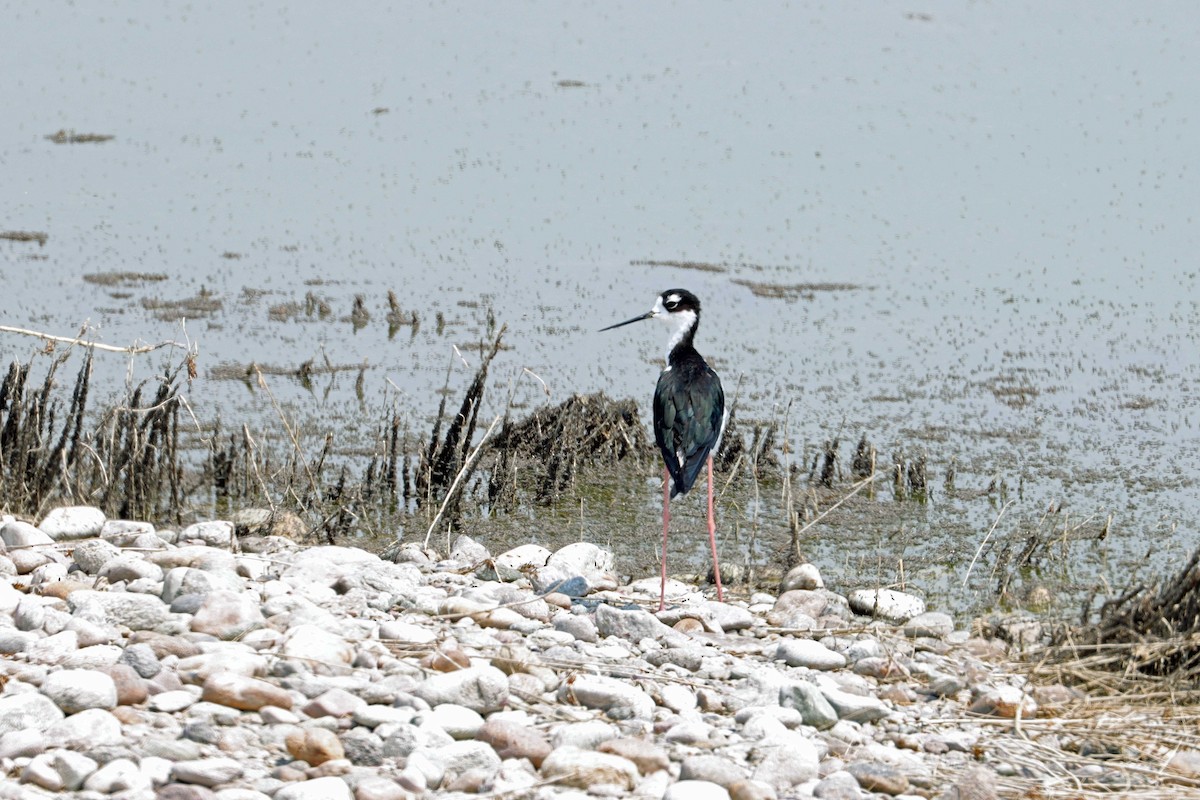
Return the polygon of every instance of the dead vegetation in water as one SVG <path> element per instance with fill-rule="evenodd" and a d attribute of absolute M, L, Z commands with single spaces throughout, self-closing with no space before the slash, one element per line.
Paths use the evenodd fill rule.
<path fill-rule="evenodd" d="M 745 287 L 755 296 L 771 299 L 794 300 L 798 299 L 813 300 L 818 292 L 853 291 L 864 288 L 857 284 L 833 282 L 812 282 L 789 284 L 774 283 L 735 278 L 732 283 Z"/>
<path fill-rule="evenodd" d="M 58 374 L 74 351 L 67 348 L 50 358 L 40 385 L 30 384 L 31 369 L 38 356 L 23 364 L 13 360 L 0 387 L 0 478 L 6 494 L 1 501 L 11 510 L 39 516 L 55 504 L 82 504 L 98 506 L 111 518 L 176 520 L 184 492 L 178 467 L 180 400 L 177 391 L 178 381 L 187 374 L 187 361 L 131 388 L 119 404 L 103 411 L 97 420 L 86 422 L 95 348 L 87 348 L 68 401 L 56 391 Z"/>
<path fill-rule="evenodd" d="M 634 260 L 630 262 L 631 266 L 641 266 L 668 267 L 713 273 L 723 273 L 728 271 L 729 267 L 723 264 L 685 260 Z"/>
<path fill-rule="evenodd" d="M 37 242 L 39 246 L 44 246 L 48 240 L 48 234 L 44 232 L 28 231 L 0 231 L 0 239 L 18 242 Z"/>
<path fill-rule="evenodd" d="M 131 287 L 145 283 L 160 282 L 168 280 L 167 274 L 126 271 L 111 271 L 109 272 L 83 274 L 82 278 L 85 282 L 107 287 Z"/>
<path fill-rule="evenodd" d="M 645 455 L 650 446 L 634 400 L 612 401 L 602 393 L 590 395 L 576 395 L 557 405 L 537 409 L 527 418 L 517 421 L 507 420 L 491 446 L 494 456 L 488 487 L 488 502 L 499 509 L 512 510 L 517 507 L 519 486 L 534 485 L 534 501 L 542 505 L 553 503 L 572 484 L 581 468 L 612 464 L 630 457 L 639 459 Z"/>
<path fill-rule="evenodd" d="M 1170 694 L 1182 702 L 1200 703 L 1200 551 L 1199 547 L 1180 571 L 1151 585 L 1139 584 L 1106 601 L 1092 614 L 1089 601 L 1077 625 L 1061 626 L 1041 656 L 1038 669 L 1060 673 L 1093 692 L 1120 694 L 1153 692 Z"/>
<path fill-rule="evenodd" d="M 172 321 L 192 319 L 209 316 L 221 310 L 223 306 L 221 299 L 202 286 L 197 294 L 191 297 L 174 299 L 149 298 L 145 297 L 140 300 L 141 306 L 145 309 L 153 312 L 155 317 L 164 321 Z"/>
<path fill-rule="evenodd" d="M 115 139 L 113 135 L 89 133 L 78 133 L 74 130 L 60 129 L 54 133 L 43 137 L 55 144 L 82 144 L 103 143 Z"/>

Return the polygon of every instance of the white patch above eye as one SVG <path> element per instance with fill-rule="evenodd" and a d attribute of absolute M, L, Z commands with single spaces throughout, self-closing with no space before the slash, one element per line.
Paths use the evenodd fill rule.
<path fill-rule="evenodd" d="M 681 295 L 673 293 L 666 298 L 668 303 L 677 304 L 681 301 Z"/>

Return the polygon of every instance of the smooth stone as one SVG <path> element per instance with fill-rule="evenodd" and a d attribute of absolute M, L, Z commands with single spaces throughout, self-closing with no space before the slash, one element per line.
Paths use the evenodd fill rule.
<path fill-rule="evenodd" d="M 164 575 L 161 599 L 167 603 L 174 603 L 177 599 L 186 595 L 198 595 L 203 597 L 212 592 L 222 590 L 241 593 L 245 583 L 232 570 L 202 569 L 192 566 L 178 566 L 168 570 Z"/>
<path fill-rule="evenodd" d="M 630 682 L 610 677 L 580 673 L 571 681 L 564 681 L 556 693 L 559 702 L 582 706 L 603 711 L 610 717 L 617 720 L 640 719 L 652 719 L 655 706 L 654 701 L 646 692 Z"/>
<path fill-rule="evenodd" d="M 110 542 L 100 539 L 91 539 L 78 543 L 71 554 L 74 561 L 87 575 L 97 575 L 106 563 L 121 556 L 121 550 Z"/>
<path fill-rule="evenodd" d="M 139 769 L 137 764 L 127 758 L 118 758 L 109 762 L 88 777 L 84 784 L 86 790 L 108 794 L 120 792 L 146 792 L 152 789 L 150 781 Z"/>
<path fill-rule="evenodd" d="M 821 800 L 861 800 L 863 795 L 858 782 L 854 775 L 845 770 L 837 770 L 824 777 L 813 789 L 813 796 Z"/>
<path fill-rule="evenodd" d="M 162 664 L 150 646 L 144 643 L 133 643 L 127 645 L 122 652 L 119 659 L 119 663 L 129 666 L 142 678 L 151 678 L 161 670 Z"/>
<path fill-rule="evenodd" d="M 235 640 L 249 631 L 262 626 L 265 622 L 257 597 L 247 593 L 235 593 L 221 590 L 209 593 L 195 613 L 190 626 L 191 630 L 211 635 L 223 640 Z"/>
<path fill-rule="evenodd" d="M 97 747 L 117 744 L 123 741 L 121 723 L 111 712 L 105 709 L 94 708 L 84 710 L 60 720 L 45 729 L 46 742 L 73 749 L 91 751 Z"/>
<path fill-rule="evenodd" d="M 243 774 L 244 769 L 241 762 L 233 758 L 217 757 L 175 762 L 171 768 L 171 779 L 182 783 L 195 784 L 207 787 L 212 787 L 235 780 Z"/>
<path fill-rule="evenodd" d="M 105 562 L 98 572 L 98 576 L 107 579 L 110 583 L 114 583 L 123 581 L 127 583 L 142 579 L 146 579 L 155 582 L 163 580 L 163 572 L 162 568 L 138 555 L 134 554 L 122 554 Z"/>
<path fill-rule="evenodd" d="M 65 715 L 53 701 L 40 692 L 26 692 L 19 694 L 9 694 L 0 696 L 0 737 L 13 732 L 30 731 L 45 732 L 64 719 Z"/>
<path fill-rule="evenodd" d="M 50 578 L 44 574 L 43 568 L 53 566 L 55 562 L 55 556 L 52 550 L 46 549 L 25 548 L 25 549 L 10 550 L 7 556 L 12 563 L 17 574 L 31 576 L 26 582 L 30 585 L 38 585 L 43 583 L 52 582 Z M 66 574 L 64 569 L 56 579 L 60 579 Z"/>
<path fill-rule="evenodd" d="M 552 730 L 551 741 L 554 748 L 567 747 L 575 747 L 581 749 L 597 749 L 605 742 L 618 738 L 619 734 L 615 726 L 601 719 L 593 719 L 581 722 L 564 724 L 557 726 Z"/>
<path fill-rule="evenodd" d="M 855 694 L 831 687 L 821 687 L 821 692 L 842 721 L 868 722 L 884 718 L 891 713 L 882 701 L 875 697 Z"/>
<path fill-rule="evenodd" d="M 219 796 L 209 788 L 195 784 L 173 783 L 167 783 L 164 780 L 163 785 L 158 785 L 155 794 L 155 800 L 214 800 Z M 165 780 L 170 780 L 169 770 Z M 152 783 L 159 784 L 156 780 L 152 778 Z"/>
<path fill-rule="evenodd" d="M 4 524 L 0 528 L 0 542 L 9 550 L 13 550 L 54 544 L 54 539 L 46 532 L 35 526 L 25 522 L 6 517 Z"/>
<path fill-rule="evenodd" d="M 266 681 L 232 672 L 215 672 L 205 680 L 201 697 L 202 700 L 246 711 L 254 711 L 267 706 L 275 706 L 289 710 L 293 704 L 292 695 L 287 691 Z"/>
<path fill-rule="evenodd" d="M 100 537 L 120 547 L 138 546 L 134 543 L 140 536 L 157 533 L 155 527 L 152 523 L 141 521 L 119 520 L 106 520 L 99 533 Z"/>
<path fill-rule="evenodd" d="M 317 696 L 302 708 L 303 713 L 312 718 L 327 717 L 343 718 L 352 716 L 355 712 L 365 707 L 367 703 L 359 697 L 343 689 L 335 687 Z"/>
<path fill-rule="evenodd" d="M 444 703 L 454 703 L 471 709 L 481 714 L 487 714 L 500 709 L 508 697 L 508 677 L 493 665 L 470 668 L 449 673 L 437 673 L 429 676 L 413 690 L 412 694 L 434 707 Z"/>
<path fill-rule="evenodd" d="M 919 637 L 925 637 L 942 638 L 954 632 L 954 621 L 950 615 L 943 612 L 926 611 L 911 618 L 905 623 L 903 630 L 906 636 L 914 638 Z"/>
<path fill-rule="evenodd" d="M 576 640 L 587 643 L 594 643 L 598 641 L 599 637 L 598 629 L 590 616 L 570 614 L 560 614 L 554 618 L 553 625 L 554 629 L 570 634 Z"/>
<path fill-rule="evenodd" d="M 42 693 L 52 700 L 65 714 L 70 715 L 86 709 L 111 709 L 117 706 L 117 691 L 115 683 L 111 677 L 105 673 L 87 669 L 66 669 L 53 672 L 44 679 L 41 689 Z"/>
<path fill-rule="evenodd" d="M 498 568 L 504 568 L 519 575 L 524 568 L 544 566 L 552 554 L 550 550 L 540 545 L 534 544 L 525 544 L 513 548 L 495 557 L 495 561 Z"/>
<path fill-rule="evenodd" d="M 146 681 L 142 678 L 130 667 L 124 664 L 114 664 L 102 669 L 112 679 L 116 688 L 118 706 L 130 706 L 139 705 L 145 702 L 149 695 L 149 687 Z"/>
<path fill-rule="evenodd" d="M 59 664 L 78 649 L 78 634 L 71 630 L 65 630 L 55 634 L 29 643 L 24 650 L 25 657 L 29 662 L 37 664 Z"/>
<path fill-rule="evenodd" d="M 293 660 L 307 670 L 316 674 L 327 675 L 344 674 L 354 659 L 354 648 L 341 637 L 313 624 L 297 624 L 289 629 L 282 642 L 279 651 L 280 655 Z"/>
<path fill-rule="evenodd" d="M 41 730 L 30 728 L 10 731 L 0 736 L 0 760 L 35 756 L 45 751 L 45 739 Z"/>
<path fill-rule="evenodd" d="M 190 525 L 180 532 L 179 541 L 201 541 L 207 546 L 217 548 L 227 548 L 232 542 L 234 530 L 233 523 L 226 521 L 219 520 L 200 522 Z"/>
<path fill-rule="evenodd" d="M 288 752 L 296 759 L 304 761 L 313 766 L 318 766 L 330 760 L 345 758 L 344 749 L 336 734 L 328 729 L 317 727 L 307 727 L 288 734 L 285 741 Z"/>
<path fill-rule="evenodd" d="M 760 781 L 749 780 L 735 783 L 728 788 L 731 800 L 776 800 L 777 795 L 774 788 Z"/>
<path fill-rule="evenodd" d="M 614 562 L 612 553 L 594 544 L 583 542 L 576 542 L 567 545 L 554 552 L 546 561 L 547 566 L 563 566 L 573 570 L 575 574 L 586 577 L 595 573 L 611 573 L 614 569 Z"/>
<path fill-rule="evenodd" d="M 0 629 L 0 655 L 12 655 L 26 651 L 30 645 L 38 640 L 38 635 L 32 632 L 7 629 Z"/>
<path fill-rule="evenodd" d="M 871 761 L 850 763 L 847 767 L 848 772 L 855 777 L 862 789 L 871 792 L 877 792 L 890 795 L 897 795 L 906 792 L 909 787 L 909 779 L 895 767 L 881 762 Z"/>
<path fill-rule="evenodd" d="M 1038 712 L 1038 704 L 1034 698 L 1017 687 L 1008 685 L 994 687 L 978 687 L 974 690 L 976 694 L 967 711 L 973 714 L 1014 719 L 1019 713 L 1022 718 L 1030 719 L 1036 717 Z"/>
<path fill-rule="evenodd" d="M 108 624 L 126 627 L 133 631 L 154 629 L 160 627 L 170 618 L 170 613 L 166 605 L 158 598 L 143 594 L 108 592 L 93 590 L 73 591 L 66 600 L 73 614 L 85 607 L 94 607 L 102 611 Z"/>
<path fill-rule="evenodd" d="M 340 739 L 346 759 L 356 766 L 379 766 L 383 764 L 383 739 L 374 733 L 361 728 L 352 728 L 341 735 Z"/>
<path fill-rule="evenodd" d="M 472 709 L 457 704 L 448 703 L 435 706 L 425 717 L 431 723 L 442 729 L 455 740 L 475 739 L 477 734 L 484 724 L 484 719 L 480 714 Z"/>
<path fill-rule="evenodd" d="M 499 769 L 501 760 L 494 750 L 486 743 L 474 741 L 458 741 L 442 747 L 430 753 L 431 757 L 440 763 L 444 771 L 443 784 L 449 783 L 469 772 L 477 770 L 481 771 L 490 777 Z"/>
<path fill-rule="evenodd" d="M 637 783 L 639 775 L 638 767 L 627 759 L 614 755 L 564 746 L 552 751 L 543 762 L 540 771 L 544 779 L 557 780 L 559 785 L 584 789 L 601 784 L 610 784 L 626 791 L 632 790 Z"/>
<path fill-rule="evenodd" d="M 158 693 L 149 698 L 148 706 L 151 710 L 168 713 L 175 713 L 183 710 L 191 706 L 200 700 L 200 696 L 192 691 L 182 689 Z M 219 702 L 212 700 L 208 698 L 212 702 Z M 229 705 L 227 702 L 222 704 Z"/>
<path fill-rule="evenodd" d="M 796 589 L 809 590 L 822 589 L 826 586 L 815 564 L 805 563 L 794 567 L 786 574 L 781 582 L 779 589 L 779 594 Z"/>
<path fill-rule="evenodd" d="M 823 731 L 831 727 L 839 720 L 838 714 L 819 687 L 806 682 L 798 682 L 781 686 L 779 692 L 779 705 L 783 708 L 794 709 L 800 713 L 803 723 Z"/>
<path fill-rule="evenodd" d="M 398 783 L 388 778 L 379 776 L 365 778 L 357 782 L 354 789 L 355 800 L 410 800 L 411 796 L 410 792 Z"/>
<path fill-rule="evenodd" d="M 716 783 L 704 780 L 682 779 L 677 782 L 669 785 L 662 796 L 664 800 L 729 800 L 730 794 L 725 787 Z"/>
<path fill-rule="evenodd" d="M 250 677 L 267 673 L 267 657 L 252 651 L 238 642 L 214 642 L 207 647 L 205 652 L 179 660 L 175 665 L 175 671 L 180 680 L 188 684 L 203 685 L 212 675 L 224 672 L 230 672 Z"/>
<path fill-rule="evenodd" d="M 342 778 L 334 776 L 326 776 L 305 781 L 286 785 L 274 793 L 271 800 L 354 800 L 354 796 L 349 786 Z"/>
<path fill-rule="evenodd" d="M 820 756 L 816 745 L 799 733 L 783 730 L 778 735 L 769 737 L 756 743 L 752 751 L 756 761 L 752 778 L 770 785 L 778 791 L 785 791 L 798 784 L 816 777 Z"/>
<path fill-rule="evenodd" d="M 611 754 L 627 759 L 636 765 L 641 775 L 646 776 L 669 769 L 670 761 L 666 750 L 651 740 L 628 738 L 614 738 L 602 742 L 595 748 L 598 752 Z"/>
<path fill-rule="evenodd" d="M 81 648 L 70 653 L 58 663 L 64 669 L 82 669 L 87 670 L 102 669 L 116 664 L 121 655 L 121 648 L 115 645 L 107 644 L 101 644 Z"/>
<path fill-rule="evenodd" d="M 858 614 L 880 618 L 895 623 L 903 623 L 926 612 L 926 605 L 923 599 L 911 594 L 889 589 L 861 589 L 850 592 L 847 597 L 851 610 Z"/>
<path fill-rule="evenodd" d="M 816 670 L 834 670 L 843 668 L 846 664 L 846 658 L 841 654 L 830 649 L 820 642 L 808 639 L 787 639 L 780 642 L 776 649 L 775 660 L 781 660 L 791 667 L 804 667 Z"/>
<path fill-rule="evenodd" d="M 100 509 L 88 506 L 71 506 L 53 509 L 39 523 L 38 528 L 54 540 L 75 540 L 99 536 L 107 518 Z"/>
<path fill-rule="evenodd" d="M 86 778 L 99 767 L 96 761 L 80 753 L 68 750 L 58 750 L 53 752 L 36 756 L 26 767 L 21 776 L 22 782 L 28 782 L 52 791 L 76 791 L 82 786 Z"/>
<path fill-rule="evenodd" d="M 550 743 L 542 733 L 535 728 L 495 719 L 490 719 L 477 730 L 476 739 L 491 746 L 501 759 L 528 759 L 535 769 L 539 768 L 546 757 L 552 750 Z"/>
<path fill-rule="evenodd" d="M 666 625 L 652 614 L 642 609 L 622 610 L 606 604 L 598 606 L 594 615 L 596 626 L 601 636 L 614 636 L 633 643 L 646 639 L 660 640 L 672 646 L 682 646 L 689 643 L 689 639 Z"/>
<path fill-rule="evenodd" d="M 744 767 L 725 757 L 714 755 L 695 755 L 684 759 L 681 765 L 679 780 L 711 783 L 726 788 L 735 783 L 748 778 L 748 772 Z"/>

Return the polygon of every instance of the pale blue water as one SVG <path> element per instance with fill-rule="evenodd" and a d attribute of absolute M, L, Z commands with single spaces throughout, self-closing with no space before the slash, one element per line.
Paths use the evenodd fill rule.
<path fill-rule="evenodd" d="M 848 447 L 865 430 L 884 454 L 927 450 L 935 477 L 955 458 L 961 486 L 984 486 L 993 474 L 1025 492 L 1006 520 L 1036 519 L 1051 501 L 1065 502 L 1083 518 L 1114 516 L 1114 530 L 1097 559 L 1139 560 L 1148 548 L 1166 565 L 1197 545 L 1198 266 L 1200 17 L 1189 3 L 986 3 L 745 5 L 740 3 L 470 4 L 417 3 L 334 15 L 325 3 L 14 5 L 0 36 L 5 113 L 0 116 L 0 229 L 46 231 L 47 245 L 0 241 L 4 323 L 69 335 L 87 321 L 98 339 L 119 345 L 185 335 L 138 304 L 143 297 L 178 299 L 209 289 L 224 307 L 185 328 L 202 353 L 192 400 L 227 416 L 274 414 L 262 394 L 205 376 L 218 363 L 365 362 L 368 404 L 398 403 L 422 430 L 457 346 L 478 342 L 490 307 L 510 333 L 494 374 L 506 382 L 530 367 L 560 400 L 577 391 L 649 398 L 665 337 L 649 324 L 600 335 L 597 329 L 649 308 L 657 291 L 684 285 L 706 304 L 698 343 L 753 418 L 779 418 L 788 402 L 791 445 L 798 453 L 838 434 Z M 295 415 L 354 427 L 353 374 L 305 390 L 281 377 L 270 384 Z M 364 294 L 374 321 L 356 333 L 349 322 L 270 321 L 267 308 L 313 291 L 345 318 L 355 294 Z M 965 514 L 972 532 L 949 548 L 971 554 L 997 511 L 936 500 L 915 534 L 924 545 Z M 741 282 L 851 284 L 857 288 L 782 299 L 757 297 Z M 114 290 L 83 281 L 83 274 L 125 270 L 167 274 L 169 281 Z M 420 333 L 386 338 L 386 290 L 422 316 Z M 919 590 L 954 595 L 962 564 L 905 575 Z M 857 581 L 843 542 L 816 554 L 834 577 Z M 104 144 L 55 145 L 43 137 L 62 129 L 116 136 Z M 1007 405 L 992 389 L 1025 384 L 1038 390 L 1023 407 Z M 726 266 L 723 273 L 633 263 L 689 259 Z M 895 564 L 886 536 L 850 555 Z M 35 349 L 34 341 L 0 336 L 0 352 L 9 357 Z M 543 402 L 540 384 L 517 380 L 518 402 Z M 1101 565 L 1094 579 L 1120 580 L 1124 570 Z"/>

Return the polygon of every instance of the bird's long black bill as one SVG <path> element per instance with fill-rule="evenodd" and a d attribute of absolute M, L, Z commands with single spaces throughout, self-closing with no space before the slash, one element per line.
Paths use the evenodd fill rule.
<path fill-rule="evenodd" d="M 653 312 L 646 312 L 646 313 L 625 321 L 600 329 L 601 332 L 610 330 L 639 321 L 645 320 L 653 317 Z"/>

